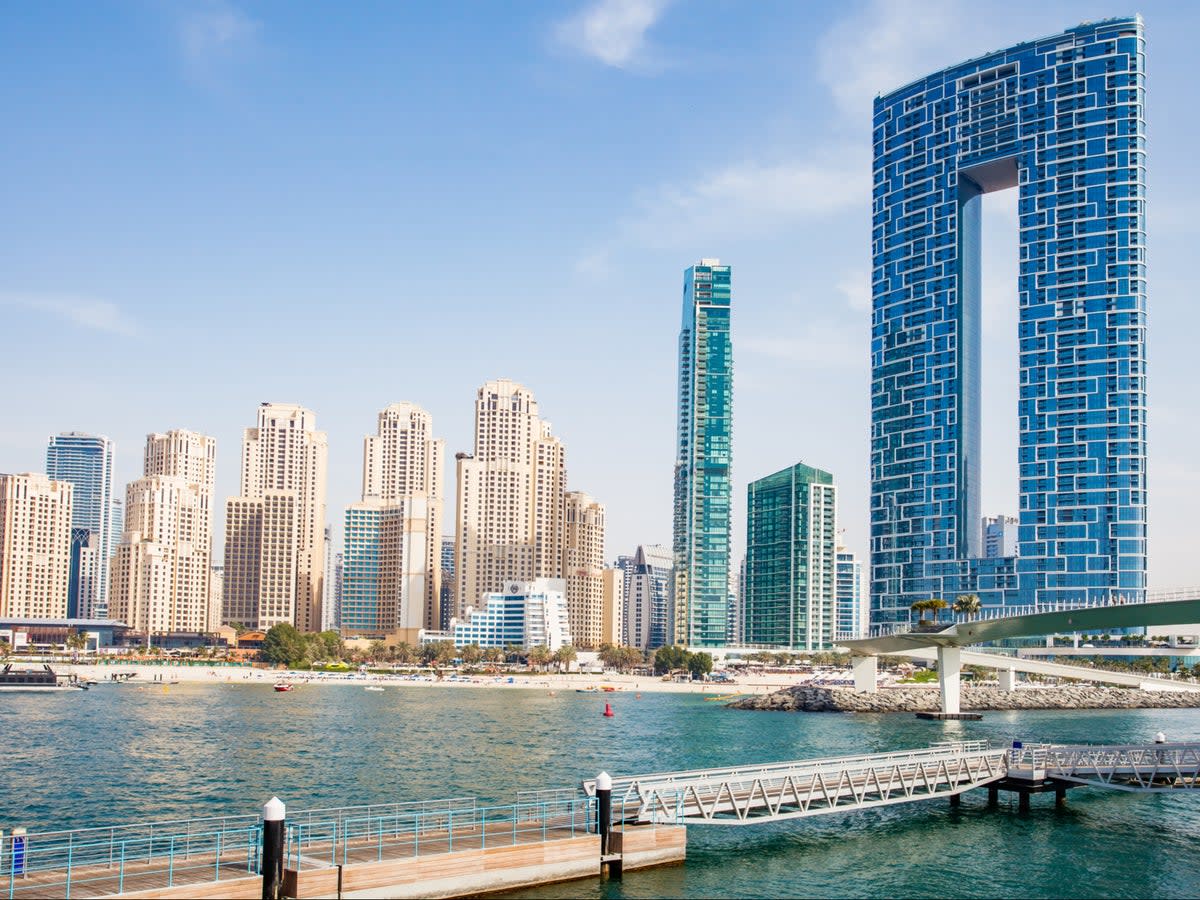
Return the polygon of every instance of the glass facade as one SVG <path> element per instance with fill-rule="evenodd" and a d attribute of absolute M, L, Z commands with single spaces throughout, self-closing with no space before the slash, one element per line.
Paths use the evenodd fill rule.
<path fill-rule="evenodd" d="M 986 605 L 1062 605 L 1143 595 L 1146 587 L 1146 360 L 1144 42 L 1140 17 L 1095 22 L 979 58 L 928 76 L 875 100 L 874 123 L 871 511 L 871 627 L 879 632 L 909 623 L 912 601 L 975 592 Z M 1019 217 L 1019 556 L 980 560 L 980 218 L 983 193 L 1016 187 Z"/>
<path fill-rule="evenodd" d="M 539 579 L 532 582 L 508 584 L 506 592 L 484 594 L 482 609 L 468 608 L 467 617 L 453 622 L 453 643 L 459 647 L 474 644 L 484 648 L 503 648 L 510 644 L 526 648 L 544 646 L 553 651 L 571 643 L 568 621 L 565 579 Z"/>
<path fill-rule="evenodd" d="M 674 561 L 674 611 L 671 641 L 693 647 L 718 647 L 726 644 L 730 555 L 732 379 L 732 350 L 730 334 L 731 268 L 707 259 L 685 271 L 679 351 L 678 423 L 674 491 L 673 549 Z"/>
<path fill-rule="evenodd" d="M 864 636 L 864 610 L 862 582 L 863 570 L 862 562 L 851 552 L 843 548 L 838 548 L 836 556 L 836 631 L 835 640 L 849 638 L 859 638 Z"/>
<path fill-rule="evenodd" d="M 751 483 L 747 487 L 747 539 L 745 584 L 742 602 L 743 642 L 748 645 L 810 650 L 831 648 L 835 635 L 836 491 L 831 473 L 799 464 Z"/>
<path fill-rule="evenodd" d="M 74 484 L 72 513 L 71 578 L 68 610 L 70 615 L 98 619 L 106 618 L 108 613 L 109 563 L 120 537 L 119 522 L 114 521 L 115 506 L 120 503 L 113 498 L 113 444 L 107 437 L 72 432 L 51 436 L 46 453 L 46 474 L 51 479 Z"/>

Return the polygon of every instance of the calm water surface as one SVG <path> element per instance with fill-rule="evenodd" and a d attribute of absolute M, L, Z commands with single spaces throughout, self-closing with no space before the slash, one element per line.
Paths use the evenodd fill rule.
<path fill-rule="evenodd" d="M 617 718 L 602 719 L 603 697 L 559 691 L 390 687 L 380 694 L 346 686 L 307 686 L 278 695 L 267 685 L 196 685 L 162 688 L 102 685 L 82 695 L 0 695 L 0 829 L 21 825 L 33 830 L 214 814 L 254 813 L 274 793 L 294 808 L 464 796 L 509 803 L 517 790 L 574 786 L 603 769 L 620 774 L 920 747 L 936 740 L 973 738 L 1108 742 L 1149 741 L 1160 728 L 1173 740 L 1200 739 L 1200 711 L 1040 712 L 991 713 L 982 722 L 932 723 L 901 715 L 862 716 L 735 711 L 690 695 L 620 694 L 611 697 Z M 519 893 L 525 897 L 785 897 L 1002 896 L 1029 897 L 1200 897 L 1200 796 L 1141 796 L 1085 789 L 1071 792 L 1066 809 L 1054 809 L 1052 795 L 1034 796 L 1032 814 L 985 808 L 986 792 L 969 793 L 955 811 L 943 800 L 762 827 L 690 827 L 687 865 L 626 875 L 622 882 L 585 881 Z"/>

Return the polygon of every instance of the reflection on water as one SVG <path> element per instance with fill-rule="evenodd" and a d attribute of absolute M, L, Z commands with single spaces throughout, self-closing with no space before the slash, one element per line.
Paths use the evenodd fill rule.
<path fill-rule="evenodd" d="M 0 726 L 5 752 L 0 759 L 0 829 L 21 825 L 34 830 L 189 816 L 253 813 L 274 793 L 294 808 L 458 796 L 509 803 L 517 790 L 573 786 L 603 769 L 620 774 L 898 749 L 953 738 L 1112 742 L 1149 740 L 1161 728 L 1173 739 L 1200 739 L 1200 710 L 993 713 L 980 722 L 925 722 L 901 715 L 814 715 L 736 711 L 687 695 L 585 695 L 562 691 L 415 687 L 369 692 L 346 686 L 306 686 L 278 695 L 267 685 L 183 685 L 168 687 L 102 685 L 84 694 L 0 695 Z M 1200 895 L 1200 877 L 1191 865 L 1200 850 L 1200 796 L 1132 796 L 1084 789 L 1070 793 L 1066 809 L 1054 810 L 1052 795 L 1035 797 L 1032 815 L 984 808 L 985 792 L 968 795 L 956 811 L 942 801 L 751 828 L 690 828 L 687 865 L 626 875 L 621 882 L 588 881 L 521 892 L 527 897 L 790 896 L 1053 896 L 1188 897 Z M 616 718 L 601 717 L 605 699 L 613 702 Z"/>

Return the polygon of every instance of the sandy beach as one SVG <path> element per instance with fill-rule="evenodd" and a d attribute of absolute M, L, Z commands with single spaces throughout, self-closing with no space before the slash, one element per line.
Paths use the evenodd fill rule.
<path fill-rule="evenodd" d="M 75 674 L 80 680 L 112 681 L 114 675 L 121 679 L 132 673 L 128 683 L 144 685 L 176 682 L 183 683 L 231 684 L 291 682 L 297 685 L 326 684 L 362 687 L 369 685 L 401 685 L 414 687 L 451 688 L 535 689 L 557 692 L 612 687 L 614 693 L 639 692 L 690 693 L 718 696 L 741 694 L 763 694 L 806 681 L 808 676 L 766 674 L 750 676 L 732 683 L 668 682 L 655 677 L 612 674 L 553 673 L 458 676 L 449 673 L 441 680 L 410 679 L 406 675 L 310 672 L 193 665 L 133 663 L 111 664 L 59 664 L 54 667 L 61 675 Z"/>

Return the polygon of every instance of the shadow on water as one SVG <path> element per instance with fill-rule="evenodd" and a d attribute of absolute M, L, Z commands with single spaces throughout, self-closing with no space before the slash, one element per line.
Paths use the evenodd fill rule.
<path fill-rule="evenodd" d="M 1189 710 L 994 713 L 977 722 L 920 722 L 904 715 L 817 715 L 741 712 L 689 695 L 586 695 L 567 691 L 405 687 L 370 693 L 351 686 L 306 686 L 278 695 L 266 684 L 140 686 L 101 686 L 83 695 L 0 697 L 0 725 L 7 751 L 0 759 L 0 829 L 21 825 L 33 830 L 215 814 L 252 814 L 274 793 L 293 809 L 454 796 L 478 797 L 483 802 L 511 802 L 517 790 L 575 786 L 603 769 L 619 775 L 900 749 L 950 739 L 1146 742 L 1161 728 L 1172 739 L 1200 739 L 1200 712 Z M 1190 897 L 1200 895 L 1200 879 L 1191 866 L 1200 849 L 1200 796 L 1132 796 L 1087 789 L 1071 791 L 1066 809 L 1054 809 L 1053 795 L 1036 796 L 1028 816 L 1005 803 L 988 810 L 983 790 L 967 795 L 956 810 L 944 800 L 753 827 L 692 827 L 686 865 L 629 874 L 620 882 L 592 880 L 515 893 L 521 897 L 834 896 Z M 614 704 L 615 719 L 601 717 L 605 700 Z"/>

